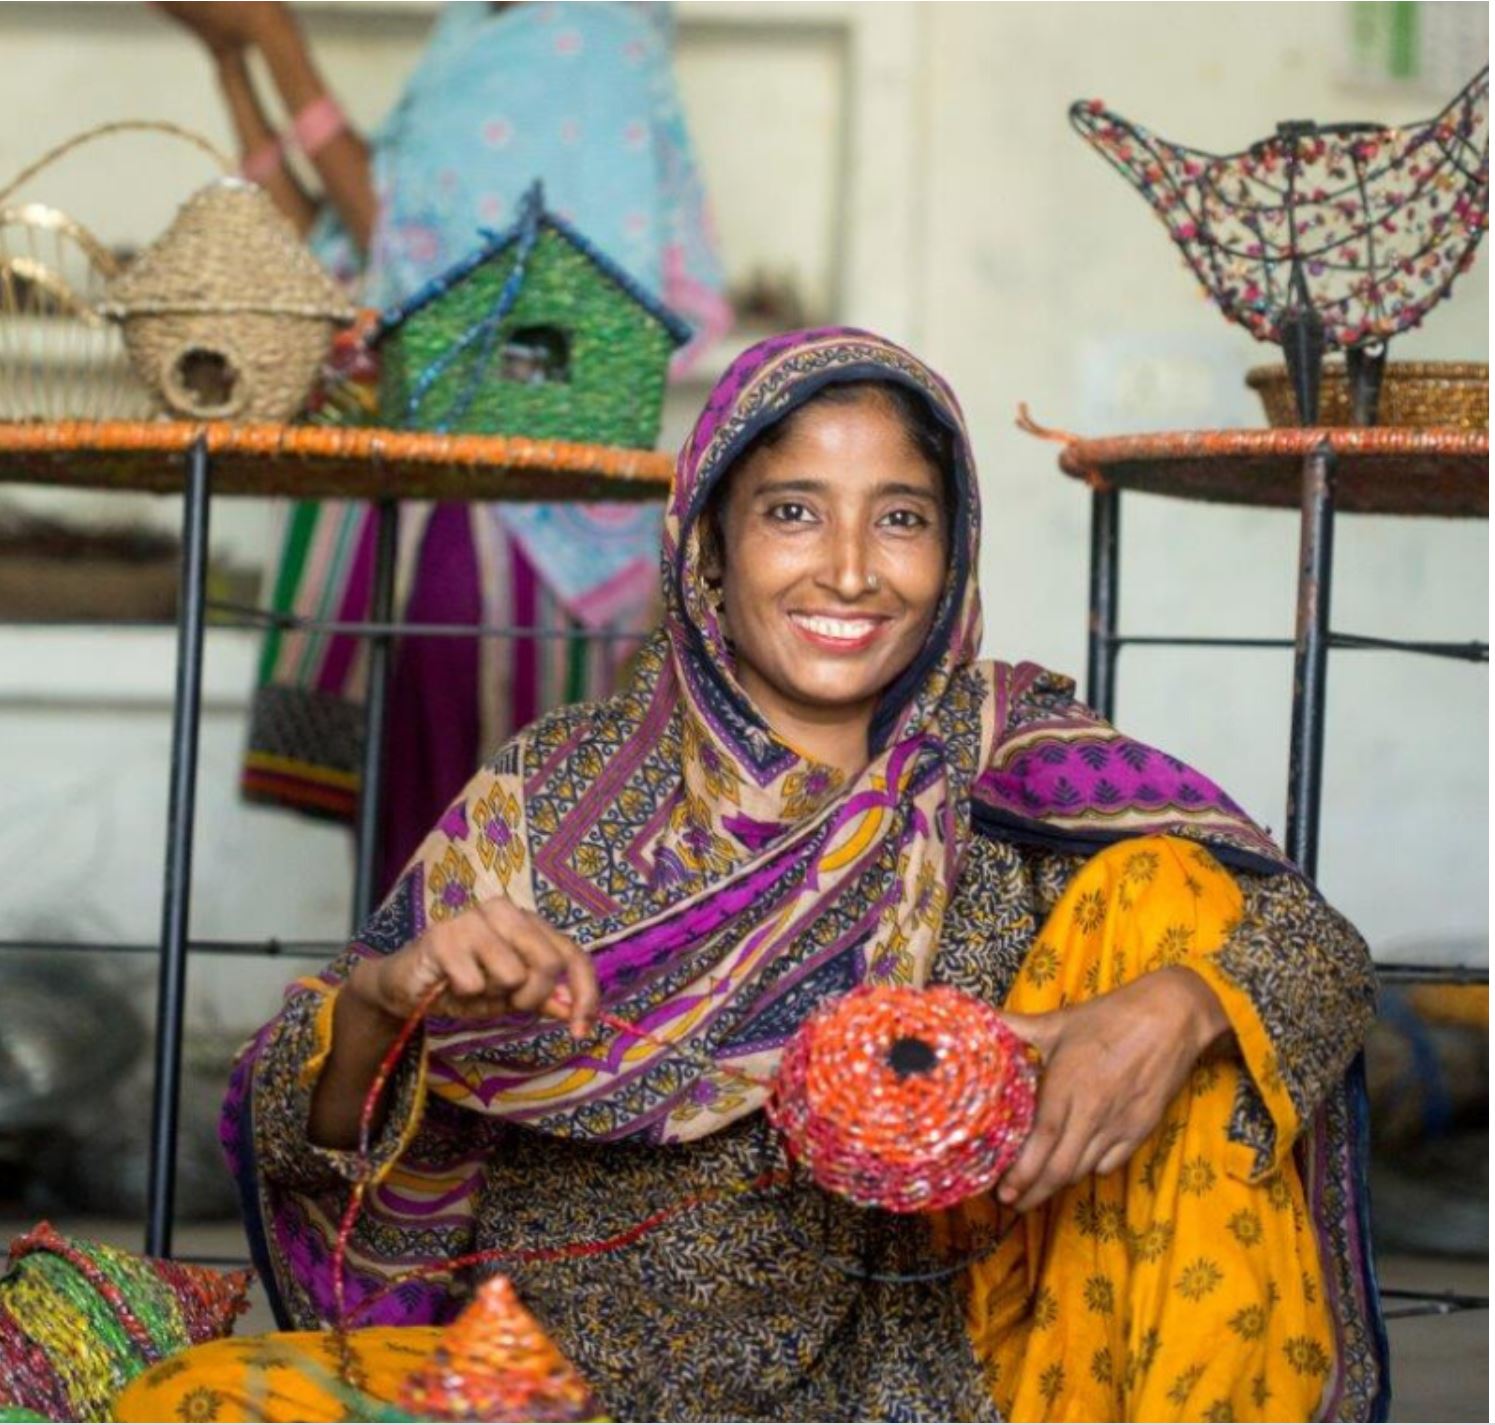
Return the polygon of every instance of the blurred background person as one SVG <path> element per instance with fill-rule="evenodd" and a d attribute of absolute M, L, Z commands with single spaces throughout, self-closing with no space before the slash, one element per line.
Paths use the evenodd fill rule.
<path fill-rule="evenodd" d="M 263 185 L 331 269 L 355 287 L 364 306 L 383 309 L 406 299 L 517 217 L 522 192 L 538 177 L 548 205 L 690 324 L 696 335 L 675 361 L 686 366 L 730 325 L 720 262 L 670 63 L 669 7 L 644 3 L 446 5 L 395 109 L 367 141 L 353 131 L 324 81 L 291 10 L 275 3 L 168 3 L 157 6 L 201 40 L 211 56 L 242 151 L 244 175 Z M 396 644 L 383 772 L 378 889 L 390 885 L 426 829 L 488 751 L 551 706 L 610 693 L 628 645 L 584 636 L 601 631 L 642 632 L 653 622 L 660 510 L 638 505 L 476 505 L 451 503 L 402 507 L 398 614 L 414 622 L 534 627 L 541 637 L 505 639 L 407 638 Z M 243 785 L 251 798 L 322 815 L 351 817 L 363 734 L 363 644 L 353 638 L 274 633 L 266 636 Z M 301 502 L 289 508 L 272 594 L 276 610 L 343 621 L 367 616 L 374 554 L 373 512 L 363 503 Z M 278 136 L 249 68 L 250 51 L 258 51 L 292 123 Z M 320 199 L 308 193 L 285 159 L 292 144 L 310 161 L 322 186 Z"/>

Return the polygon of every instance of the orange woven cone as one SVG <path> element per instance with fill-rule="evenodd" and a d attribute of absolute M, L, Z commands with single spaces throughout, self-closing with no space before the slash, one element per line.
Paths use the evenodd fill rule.
<path fill-rule="evenodd" d="M 401 1408 L 424 1419 L 466 1421 L 580 1421 L 598 1418 L 599 1412 L 586 1385 L 523 1306 L 508 1279 L 495 1276 L 484 1283 L 463 1313 L 445 1332 L 431 1360 L 406 1380 L 397 1399 Z"/>

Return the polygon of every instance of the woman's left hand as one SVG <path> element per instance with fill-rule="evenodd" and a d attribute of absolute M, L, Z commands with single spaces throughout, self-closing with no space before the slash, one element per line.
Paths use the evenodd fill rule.
<path fill-rule="evenodd" d="M 1216 994 L 1201 977 L 1178 965 L 1152 972 L 1103 996 L 1066 1009 L 1038 1015 L 1002 1014 L 1005 1023 L 1040 1051 L 1043 1061 L 1034 1126 L 1021 1152 L 999 1185 L 999 1199 L 1021 1213 L 1037 1206 L 1059 1190 L 1093 1173 L 1105 1174 L 1124 1164 L 1155 1128 L 1202 1053 L 1230 1028 Z"/>

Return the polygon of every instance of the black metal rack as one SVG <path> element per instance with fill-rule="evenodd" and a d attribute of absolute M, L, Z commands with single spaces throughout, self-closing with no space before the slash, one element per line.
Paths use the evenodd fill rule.
<path fill-rule="evenodd" d="M 210 604 L 206 596 L 210 504 L 214 495 L 364 498 L 374 502 L 378 515 L 371 619 L 360 623 L 295 622 L 299 628 L 356 634 L 369 639 L 367 718 L 356 834 L 355 880 L 351 924 L 356 930 L 374 906 L 375 835 L 382 798 L 381 771 L 392 645 L 396 636 L 532 637 L 535 629 L 437 626 L 400 623 L 393 618 L 399 508 L 402 499 L 511 500 L 652 500 L 667 494 L 670 462 L 653 452 L 487 437 L 310 428 L 65 423 L 56 426 L 0 424 L 0 481 L 183 494 L 181 552 L 161 940 L 157 946 L 52 942 L 45 949 L 157 952 L 157 1002 L 145 1251 L 152 1256 L 171 1256 L 186 976 L 189 951 L 238 954 L 303 954 L 325 959 L 339 946 L 190 940 L 190 898 L 204 637 L 210 610 L 218 614 L 213 627 L 261 627 L 279 617 L 266 611 Z M 0 948 L 39 948 L 29 941 L 0 943 Z"/>
<path fill-rule="evenodd" d="M 1294 666 L 1287 794 L 1286 848 L 1309 879 L 1315 878 L 1318 859 L 1329 652 L 1335 650 L 1396 651 L 1488 664 L 1487 643 L 1402 640 L 1332 632 L 1329 623 L 1337 512 L 1488 518 L 1488 439 L 1483 435 L 1435 431 L 1299 430 L 1177 433 L 1067 443 L 1060 457 L 1061 468 L 1092 487 L 1086 700 L 1109 720 L 1115 716 L 1117 653 L 1126 646 L 1293 649 Z M 1120 500 L 1125 489 L 1217 504 L 1300 508 L 1295 637 L 1291 639 L 1127 635 L 1119 632 Z M 1487 1297 L 1445 1292 L 1386 1289 L 1388 1319 L 1489 1308 Z M 1376 966 L 1383 984 L 1488 984 L 1488 966 L 1385 964 Z"/>

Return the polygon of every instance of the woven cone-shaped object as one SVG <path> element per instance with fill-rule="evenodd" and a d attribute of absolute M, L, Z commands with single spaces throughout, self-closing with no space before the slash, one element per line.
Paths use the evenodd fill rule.
<path fill-rule="evenodd" d="M 524 1308 L 508 1279 L 496 1277 L 485 1282 L 460 1317 L 445 1331 L 431 1361 L 408 1378 L 400 1390 L 399 1406 L 424 1420 L 579 1422 L 597 1418 L 599 1411 L 583 1381 Z"/>
<path fill-rule="evenodd" d="M 355 313 L 262 188 L 228 177 L 203 188 L 184 204 L 167 232 L 110 284 L 106 313 L 120 321 L 132 361 L 165 410 L 181 418 L 277 421 L 292 417 L 304 403 L 330 345 L 336 324 L 351 321 Z"/>

